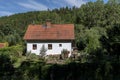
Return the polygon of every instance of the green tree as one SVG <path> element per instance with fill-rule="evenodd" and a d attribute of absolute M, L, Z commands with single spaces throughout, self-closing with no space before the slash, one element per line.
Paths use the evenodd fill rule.
<path fill-rule="evenodd" d="M 47 50 L 43 44 L 40 50 L 40 56 L 43 57 L 47 54 L 46 53 Z"/>
<path fill-rule="evenodd" d="M 108 54 L 112 56 L 116 55 L 118 57 L 116 58 L 118 62 L 119 60 L 119 56 L 120 56 L 119 52 L 120 42 L 120 28 L 119 24 L 117 25 L 115 25 L 111 27 L 107 28 L 107 33 L 108 37 L 102 37 L 101 39 L 103 47 L 106 49 Z"/>
<path fill-rule="evenodd" d="M 0 75 L 1 79 L 4 79 L 5 77 L 5 79 L 9 76 L 13 75 L 14 71 L 14 68 L 10 59 L 8 53 L 7 54 L 3 53 L 0 52 Z"/>
<path fill-rule="evenodd" d="M 102 47 L 101 46 L 100 38 L 104 35 L 105 36 L 107 36 L 106 31 L 104 28 L 96 27 L 94 27 L 90 29 L 85 28 L 83 25 L 76 25 L 76 42 L 77 46 L 81 49 L 79 50 L 84 50 L 88 53 L 90 53 L 98 48 Z"/>

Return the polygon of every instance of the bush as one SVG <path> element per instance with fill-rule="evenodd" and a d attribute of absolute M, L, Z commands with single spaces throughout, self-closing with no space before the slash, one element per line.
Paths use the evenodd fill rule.
<path fill-rule="evenodd" d="M 13 75 L 14 71 L 14 68 L 11 61 L 9 56 L 5 54 L 0 52 L 0 77 L 9 76 Z"/>
<path fill-rule="evenodd" d="M 69 51 L 67 49 L 63 49 L 61 52 L 62 58 L 64 59 L 68 58 Z"/>
<path fill-rule="evenodd" d="M 0 52 L 4 52 L 2 53 L 7 52 L 9 53 L 9 55 L 16 57 L 21 57 L 23 53 L 23 47 L 21 45 L 18 45 L 9 47 L 2 48 L 1 47 Z"/>
<path fill-rule="evenodd" d="M 26 55 L 26 59 L 31 60 L 39 60 L 39 56 L 35 54 L 31 53 L 27 53 Z"/>

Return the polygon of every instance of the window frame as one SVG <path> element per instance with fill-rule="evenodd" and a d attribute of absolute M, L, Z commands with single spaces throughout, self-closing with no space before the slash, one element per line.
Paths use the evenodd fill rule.
<path fill-rule="evenodd" d="M 48 44 L 48 49 L 51 50 L 52 50 L 52 44 Z"/>
<path fill-rule="evenodd" d="M 37 50 L 37 44 L 33 44 L 32 47 L 33 50 Z"/>
<path fill-rule="evenodd" d="M 62 47 L 62 44 L 59 44 L 59 47 Z"/>

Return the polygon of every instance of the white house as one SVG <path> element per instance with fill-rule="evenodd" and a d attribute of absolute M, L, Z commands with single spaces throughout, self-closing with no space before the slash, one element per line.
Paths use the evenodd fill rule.
<path fill-rule="evenodd" d="M 72 44 L 74 40 L 74 25 L 72 24 L 52 24 L 50 23 L 52 22 L 48 21 L 47 20 L 46 25 L 34 25 L 36 24 L 29 25 L 27 30 L 24 36 L 24 40 L 26 40 L 27 44 L 27 52 L 36 53 L 34 54 L 40 55 L 40 51 L 43 45 L 45 45 L 43 46 L 47 49 L 46 54 L 47 55 L 54 54 L 52 55 L 57 54 L 61 54 L 61 52 L 63 49 L 67 49 L 71 54 L 72 48 Z"/>

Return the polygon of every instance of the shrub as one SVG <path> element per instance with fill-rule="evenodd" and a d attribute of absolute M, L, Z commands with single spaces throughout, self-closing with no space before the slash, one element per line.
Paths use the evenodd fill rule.
<path fill-rule="evenodd" d="M 37 55 L 33 53 L 27 53 L 26 55 L 26 59 L 31 60 L 39 60 L 40 57 Z"/>
<path fill-rule="evenodd" d="M 13 74 L 14 72 L 14 68 L 11 61 L 9 56 L 6 54 L 0 52 L 0 77 L 7 76 L 9 76 Z"/>
<path fill-rule="evenodd" d="M 61 52 L 62 58 L 64 59 L 68 58 L 69 51 L 67 49 L 63 49 Z"/>
<path fill-rule="evenodd" d="M 43 57 L 47 54 L 46 53 L 47 50 L 44 45 L 41 47 L 40 54 L 40 56 Z"/>

